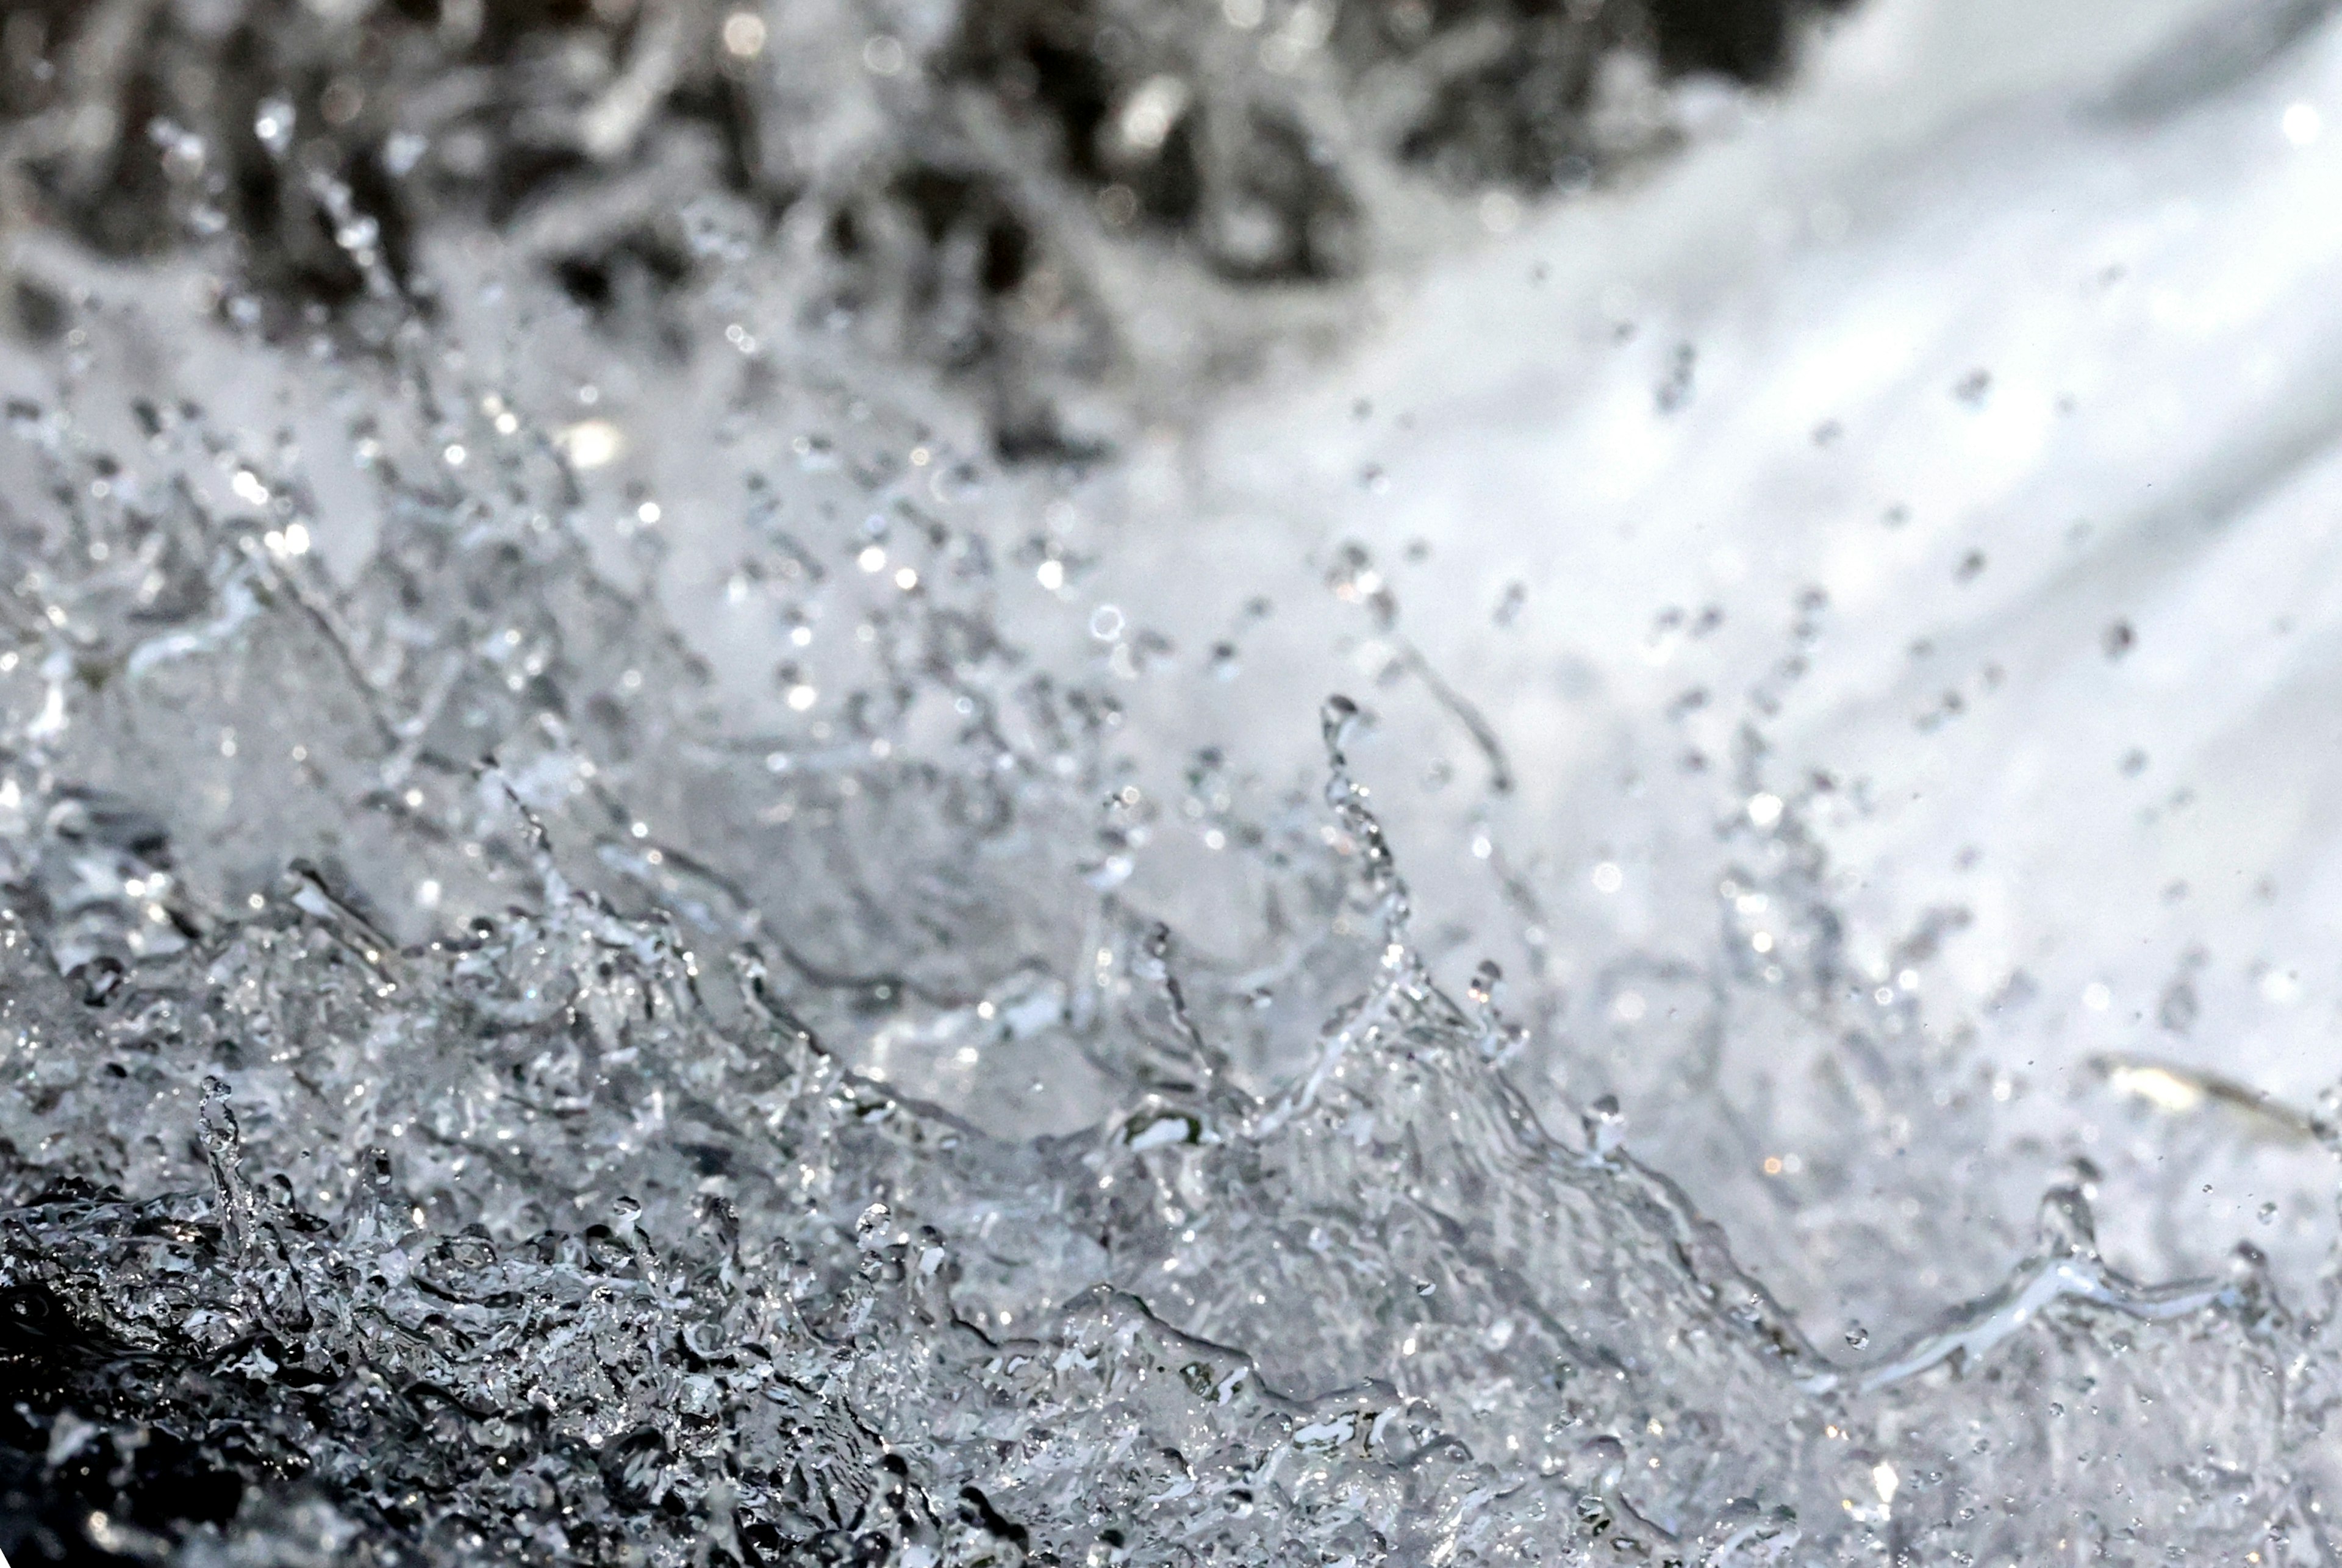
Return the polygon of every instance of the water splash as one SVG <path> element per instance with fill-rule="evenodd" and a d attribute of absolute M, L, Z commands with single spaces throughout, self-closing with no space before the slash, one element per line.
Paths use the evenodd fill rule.
<path fill-rule="evenodd" d="M 742 322 L 789 321 L 710 229 L 701 283 L 662 300 L 679 335 L 732 357 L 661 383 L 659 335 L 597 345 L 590 383 L 495 345 L 557 311 L 541 279 L 445 257 L 445 318 L 411 308 L 418 261 L 352 183 L 307 185 L 379 332 L 364 357 L 321 339 L 314 365 L 198 335 L 197 380 L 247 354 L 283 377 L 285 430 L 264 434 L 132 381 L 140 321 L 91 323 L 45 396 L 15 405 L 5 446 L 9 593 L 0 689 L 0 1462 L 16 1561 L 70 1547 L 152 1562 L 1395 1563 L 2327 1560 L 2338 1357 L 2333 1283 L 2290 1302 L 2250 1249 L 2219 1279 L 2141 1283 L 2107 1260 L 2083 1169 L 2050 1192 L 2030 1243 L 1947 1213 L 1964 1174 L 1911 1151 L 1982 1158 L 1994 1085 L 1907 984 L 1957 918 L 1898 938 L 1883 981 L 1857 964 L 1820 829 L 1833 783 L 1785 777 L 1759 728 L 1807 673 L 1826 604 L 1798 594 L 1787 652 L 1753 691 L 1719 796 L 1712 964 L 1633 954 L 1591 978 L 1531 966 L 1521 1019 L 1493 961 L 1446 989 L 1444 913 L 1372 793 L 1420 758 L 1340 695 L 1322 706 L 1320 789 L 1248 784 L 1232 750 L 1165 768 L 1155 672 L 1180 655 L 1129 610 L 1083 597 L 1101 542 L 1058 482 L 994 470 L 977 434 L 783 363 Z M 1419 684 L 1487 764 L 1486 863 L 1526 786 L 1460 681 L 1395 634 L 1396 598 L 1361 548 L 1328 581 L 1370 611 L 1374 679 Z M 2331 1145 L 2334 1114 L 2297 1114 L 2225 1080 L 2123 1057 L 2106 1074 L 2134 1097 L 2237 1109 L 2295 1144 Z M 724 475 L 693 491 L 608 474 L 629 442 Z M 1769 1212 L 1833 1243 L 1835 1269 L 1801 1274 L 1764 1248 Z M 1507 904 L 1552 954 L 1583 934 L 1516 874 Z M 1116 122 L 1132 141 L 1185 111 L 1149 76 Z M 1834 1291 L 1871 1321 L 1827 1354 L 1807 1333 Z M 1201 661 L 1218 690 L 1276 667 L 1224 642 Z M 1700 687 L 1672 704 L 1683 725 L 1729 704 Z M 621 80 L 592 122 L 626 130 Z"/>

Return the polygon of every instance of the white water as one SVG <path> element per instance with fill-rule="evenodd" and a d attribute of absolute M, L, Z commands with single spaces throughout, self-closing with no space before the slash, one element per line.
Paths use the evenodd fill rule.
<path fill-rule="evenodd" d="M 1797 1561 L 2330 1560 L 2333 1166 L 2308 1118 L 2333 1075 L 2326 694 L 2342 179 L 2342 35 L 2327 25 L 2265 64 L 2223 62 L 2249 14 L 2175 5 L 2083 19 L 1887 0 L 1841 25 L 1778 101 L 1706 100 L 1706 130 L 1635 183 L 1420 249 L 1346 300 L 1357 339 L 1233 390 L 1147 392 L 1161 417 L 1086 482 L 987 472 L 955 397 L 794 327 L 795 284 L 752 249 L 678 308 L 709 347 L 686 365 L 567 320 L 498 239 L 449 231 L 432 241 L 449 309 L 391 373 L 236 343 L 185 306 L 185 266 L 100 270 L 39 235 L 25 254 L 93 281 L 85 344 L 5 368 L 48 411 L 9 440 L 14 658 L 1 673 L 14 1170 L 118 1183 L 170 1247 L 125 1248 L 119 1217 L 53 1199 L 10 1220 L 8 1288 L 148 1363 L 46 1379 L 101 1427 L 246 1433 L 245 1512 L 177 1550 L 292 1553 L 350 1532 L 375 1554 L 691 1558 L 708 1543 L 783 1562 L 854 1547 L 911 1561 Z M 453 1389 L 469 1421 L 305 1397 L 249 1356 L 340 1381 Z M 810 1453 L 876 1498 L 879 1452 L 901 1460 L 910 1492 L 850 1525 L 786 1472 Z M 1320 702 L 1339 689 L 1370 712 L 1341 742 L 1373 804 L 1321 783 Z M 157 820 L 173 863 L 86 822 L 86 787 Z M 127 401 L 168 385 L 210 413 L 148 444 Z M 1353 868 L 1380 830 L 1410 886 L 1411 925 Z M 120 994 L 56 976 L 85 948 L 135 960 Z M 87 487 L 100 450 L 129 470 L 74 524 L 50 480 Z M 205 504 L 153 528 L 122 514 L 179 479 Z M 608 1384 L 572 1358 L 565 1313 L 600 1325 Z M 1033 679 L 1125 706 L 1092 732 Z M 1510 975 L 1492 1019 L 1466 992 L 1484 955 Z M 816 1027 L 833 1060 L 763 1017 L 778 1000 Z M 741 1241 L 706 1234 L 703 1199 L 734 1204 Z"/>

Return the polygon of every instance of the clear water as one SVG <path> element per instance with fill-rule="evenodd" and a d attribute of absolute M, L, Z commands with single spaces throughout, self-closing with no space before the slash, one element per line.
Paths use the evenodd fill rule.
<path fill-rule="evenodd" d="M 691 208 L 704 267 L 641 316 L 582 315 L 508 234 L 452 221 L 416 242 L 441 298 L 375 341 L 240 331 L 201 255 L 86 267 L 69 336 L 12 354 L 0 484 L 7 599 L 0 641 L 0 1334 L 19 1491 L 88 1503 L 12 1523 L 136 1561 L 1351 1564 L 2328 1562 L 2342 1355 L 2334 1290 L 2330 1066 L 2276 1026 L 2206 1046 L 2237 989 L 2302 987 L 2216 913 L 2158 993 L 2117 972 L 2142 942 L 2045 873 L 2034 925 L 1929 883 L 1990 826 L 1897 815 L 1880 752 L 1966 764 L 1981 793 L 2013 775 L 1936 741 L 2085 725 L 2094 700 L 2025 639 L 2077 625 L 2089 669 L 2150 653 L 2067 599 L 2156 541 L 2075 564 L 2025 560 L 2042 488 L 2098 483 L 2084 464 L 2006 479 L 2014 522 L 1969 514 L 1977 457 L 1912 459 L 2025 398 L 2022 365 L 1978 385 L 1912 352 L 1928 395 L 1847 385 L 1838 435 L 1750 423 L 1805 372 L 1683 266 L 1641 275 L 1657 304 L 1575 293 L 1571 223 L 1657 245 L 1797 100 L 1673 175 L 1532 223 L 1486 205 L 1366 348 L 1246 383 L 1142 384 L 1117 454 L 1080 472 L 998 463 L 966 400 L 830 330 L 716 194 Z M 2011 595 L 1994 614 L 1938 608 L 1891 573 L 1809 571 L 1840 535 L 1764 555 L 1797 494 L 1733 502 L 1742 529 L 1663 593 L 1680 539 L 1597 543 L 1663 505 L 1589 460 L 1572 543 L 1545 552 L 1536 452 L 1706 453 L 1658 489 L 1695 499 L 1840 442 L 1948 516 L 1909 570 Z M 1873 223 L 1856 305 L 1907 291 L 1947 206 Z M 1593 317 L 1614 359 L 1573 351 L 1568 395 L 1522 381 L 1506 329 Z M 1841 81 L 1941 20 L 1907 5 L 1816 66 L 1817 115 L 1867 101 Z M 2007 674 L 2037 718 L 1990 719 L 1988 674 L 1910 701 L 1915 637 Z M 2308 89 L 2258 75 L 2221 89 L 2241 123 Z M 1979 66 L 1927 111 L 1959 117 L 2007 88 Z M 2243 505 L 2247 552 L 2283 565 L 2295 535 Z M 1809 482 L 1887 539 L 1866 479 Z M 2067 75 L 2143 81 L 2115 39 Z M 1752 292 L 1824 288 L 1794 249 Z M 2119 990 L 2138 1031 L 2089 1035 Z M 2067 823 L 2111 810 L 2073 784 Z M 2332 255 L 2301 239 L 2301 288 Z"/>

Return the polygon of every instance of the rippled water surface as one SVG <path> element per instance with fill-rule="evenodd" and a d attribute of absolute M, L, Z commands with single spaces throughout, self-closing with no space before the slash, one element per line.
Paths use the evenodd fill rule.
<path fill-rule="evenodd" d="M 2342 35 L 2321 5 L 1738 7 L 1212 6 L 365 6 L 27 8 L 0 18 L 0 1546 L 15 1563 L 1721 1564 L 2322 1563 L 2342 1557 L 2342 1317 L 2337 1317 L 2333 754 L 2342 340 Z"/>

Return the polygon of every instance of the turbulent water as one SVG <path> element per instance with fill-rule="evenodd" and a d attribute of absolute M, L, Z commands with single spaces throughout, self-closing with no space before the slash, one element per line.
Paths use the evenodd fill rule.
<path fill-rule="evenodd" d="M 2317 1024 L 2210 1043 L 2233 992 L 2324 992 L 2207 914 L 2126 1034 L 2077 1033 L 2054 988 L 2089 964 L 2085 1015 L 2132 1009 L 2130 932 L 2017 919 L 1900 866 L 1917 841 L 1968 871 L 1974 822 L 1900 830 L 1893 767 L 1864 771 L 1863 691 L 1885 685 L 1904 753 L 2067 675 L 2026 648 L 2046 618 L 2100 672 L 2153 640 L 2088 594 L 2134 555 L 2040 565 L 2013 608 L 1881 610 L 1866 550 L 1968 587 L 1988 554 L 1947 524 L 1966 475 L 1907 459 L 2029 406 L 2025 365 L 1834 387 L 1852 426 L 1807 421 L 1797 363 L 1763 385 L 1764 337 L 1698 295 L 1704 262 L 1648 267 L 1644 304 L 1536 246 L 1693 248 L 1671 204 L 1716 205 L 1782 106 L 1703 76 L 1661 93 L 1648 75 L 1706 65 L 1661 5 L 1577 63 L 1530 9 L 1506 22 L 1581 88 L 1526 175 L 1499 31 L 1436 6 L 1387 60 L 1316 9 L 1229 5 L 1144 51 L 1236 29 L 1336 141 L 1310 180 L 1195 131 L 1203 195 L 1181 207 L 1151 160 L 1194 94 L 1101 44 L 1126 147 L 1053 176 L 1111 227 L 1159 226 L 1126 255 L 1027 190 L 1023 211 L 1120 344 L 1094 364 L 971 276 L 1010 158 L 971 109 L 948 136 L 887 94 L 927 39 L 906 12 L 858 46 L 878 107 L 796 80 L 858 11 L 711 15 L 696 45 L 633 23 L 577 133 L 633 149 L 654 95 L 727 125 L 694 46 L 759 76 L 765 156 L 817 172 L 786 198 L 668 151 L 610 152 L 505 212 L 465 185 L 537 133 L 489 121 L 495 73 L 394 52 L 439 193 L 409 212 L 319 154 L 279 250 L 243 215 L 206 225 L 204 135 L 154 130 L 185 245 L 41 161 L 105 136 L 55 113 L 15 125 L 0 559 L 0 1550 L 24 1562 L 1236 1564 L 2329 1563 L 2342 1555 L 2342 1308 L 2333 1267 L 2335 1099 Z M 1663 510 L 1616 472 L 1646 464 L 1693 495 L 1839 446 L 1941 486 L 1890 504 L 1847 482 L 1865 544 L 1767 551 L 1764 494 L 1699 571 L 1630 599 L 1605 548 L 1664 584 L 1679 549 L 1600 509 Z M 2177 8 L 2089 50 L 2096 114 L 2150 118 L 2206 97 L 2258 123 L 2342 56 L 2314 7 L 2221 61 Z M 840 242 L 836 138 L 879 141 L 990 157 L 923 240 Z M 195 5 L 166 26 L 138 8 L 165 108 L 250 67 Z M 1893 295 L 1947 206 L 1933 196 L 1877 226 L 1864 269 Z M 1904 4 L 1814 67 L 1827 95 L 1941 14 Z M 1368 134 L 1417 45 L 1449 73 L 1392 151 Z M 1553 444 L 1586 445 L 1576 533 L 1520 495 Z M 1551 353 L 1592 389 L 1504 399 L 1516 366 Z M 305 108 L 229 99 L 280 165 Z M 967 26 L 931 57 L 966 75 L 1009 45 Z M 1326 334 L 1374 321 L 1386 349 L 1334 356 Z M 1702 135 L 1676 185 L 1637 160 Z M 2243 544 L 2269 570 L 2296 560 L 2283 528 Z M 1206 56 L 1201 116 L 1241 97 Z M 2332 275 L 2324 229 L 2287 286 Z M 1978 917 L 2012 962 L 1962 958 Z M 1787 407 L 1787 435 L 1715 407 Z M 1429 162 L 1444 194 L 1387 185 Z"/>

